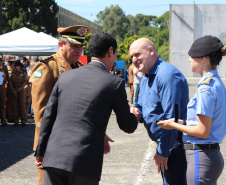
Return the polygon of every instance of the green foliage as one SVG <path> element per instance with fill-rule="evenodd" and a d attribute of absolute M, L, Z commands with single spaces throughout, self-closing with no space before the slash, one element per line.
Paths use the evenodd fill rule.
<path fill-rule="evenodd" d="M 169 31 L 168 26 L 169 16 L 169 12 L 164 13 L 162 16 L 158 17 L 152 15 L 148 15 L 138 14 L 134 17 L 135 16 L 129 15 L 125 16 L 123 10 L 117 5 L 115 6 L 111 5 L 110 7 L 106 7 L 104 10 L 99 12 L 97 16 L 97 20 L 95 22 L 103 26 L 103 31 L 107 32 L 115 36 L 118 43 L 118 49 L 117 60 L 122 60 L 126 61 L 126 66 L 131 65 L 131 60 L 129 56 L 129 47 L 132 42 L 138 38 L 149 38 L 155 45 L 156 49 L 158 53 L 164 60 L 169 61 Z"/>
<path fill-rule="evenodd" d="M 150 26 L 150 23 L 154 21 L 153 20 L 157 17 L 155 16 L 150 16 L 141 14 L 137 14 L 136 17 L 135 17 L 138 23 L 138 27 L 140 27 L 147 26 L 145 27 Z"/>
<path fill-rule="evenodd" d="M 120 60 L 124 60 L 126 64 L 126 67 L 128 67 L 132 62 L 130 57 L 129 50 L 131 43 L 137 39 L 137 35 L 136 35 L 126 38 L 119 44 L 118 48 L 117 59 Z"/>
<path fill-rule="evenodd" d="M 91 60 L 91 58 L 88 50 L 89 44 L 89 40 L 93 34 L 91 33 L 87 33 L 89 34 L 85 35 L 85 41 L 86 45 L 84 46 L 83 47 L 84 51 L 84 55 L 87 55 L 87 59 L 89 63 Z"/>
<path fill-rule="evenodd" d="M 57 5 L 54 0 L 2 0 L 2 21 L 3 33 L 6 33 L 17 29 L 22 27 L 26 27 L 38 32 L 44 32 L 48 34 L 52 34 L 54 36 L 58 35 L 57 34 L 57 19 L 56 15 L 59 9 Z"/>
<path fill-rule="evenodd" d="M 160 28 L 160 30 L 168 29 L 169 14 L 169 11 L 166 12 L 161 16 L 158 18 L 154 19 L 154 24 Z"/>
<path fill-rule="evenodd" d="M 156 35 L 155 36 L 155 46 L 159 55 L 165 60 L 168 61 L 169 59 L 169 31 L 168 26 L 169 16 L 169 12 L 167 12 L 160 16 L 160 17 L 155 19 L 154 22 L 154 24 L 158 27 L 158 31 Z"/>
<path fill-rule="evenodd" d="M 111 34 L 116 37 L 117 35 L 121 38 L 123 38 L 124 34 L 126 33 L 126 29 L 125 24 L 127 20 L 125 15 L 122 9 L 117 5 L 115 6 L 111 5 L 108 9 L 108 7 L 105 8 L 105 10 L 100 12 L 97 16 L 98 21 L 94 21 L 102 26 L 103 31 L 105 31 Z"/>

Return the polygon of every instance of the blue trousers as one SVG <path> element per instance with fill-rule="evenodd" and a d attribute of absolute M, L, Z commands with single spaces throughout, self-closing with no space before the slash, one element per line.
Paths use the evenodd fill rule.
<path fill-rule="evenodd" d="M 133 103 L 135 106 L 137 104 L 140 90 L 140 84 L 135 83 L 133 84 L 134 90 Z"/>
<path fill-rule="evenodd" d="M 172 150 L 170 155 L 168 159 L 168 170 L 165 170 L 164 174 L 161 170 L 161 172 L 163 183 L 165 185 L 187 185 L 186 178 L 187 164 L 185 154 L 185 152 L 183 148 L 183 144 L 181 144 Z"/>
<path fill-rule="evenodd" d="M 34 118 L 34 116 L 32 104 L 31 105 L 31 118 Z"/>

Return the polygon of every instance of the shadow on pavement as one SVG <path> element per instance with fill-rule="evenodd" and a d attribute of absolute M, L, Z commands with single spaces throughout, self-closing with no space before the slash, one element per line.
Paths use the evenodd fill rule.
<path fill-rule="evenodd" d="M 33 124 L 29 124 L 29 123 L 24 127 L 22 127 L 21 124 L 19 126 L 15 127 L 11 124 L 6 125 L 8 126 L 0 127 L 0 172 L 4 170 L 14 164 L 23 159 L 29 155 L 33 153 L 33 145 L 34 137 L 35 125 Z"/>

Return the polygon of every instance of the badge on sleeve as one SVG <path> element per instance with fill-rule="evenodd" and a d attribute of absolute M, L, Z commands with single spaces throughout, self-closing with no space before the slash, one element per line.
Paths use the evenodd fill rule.
<path fill-rule="evenodd" d="M 209 90 L 208 90 L 204 88 L 202 88 L 201 90 L 200 88 L 200 93 L 205 92 L 208 94 L 210 94 Z"/>
<path fill-rule="evenodd" d="M 41 125 L 41 123 L 39 121 L 37 124 L 37 127 L 40 127 Z"/>
<path fill-rule="evenodd" d="M 42 70 L 37 70 L 36 72 L 35 70 L 34 77 L 35 78 L 41 78 L 42 76 Z"/>

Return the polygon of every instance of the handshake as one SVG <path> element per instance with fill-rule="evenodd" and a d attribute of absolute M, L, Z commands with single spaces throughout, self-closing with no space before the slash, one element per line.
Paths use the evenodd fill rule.
<path fill-rule="evenodd" d="M 141 118 L 141 114 L 138 108 L 134 106 L 131 106 L 130 108 L 130 112 L 134 114 L 135 115 L 138 122 L 139 122 L 140 118 Z"/>

